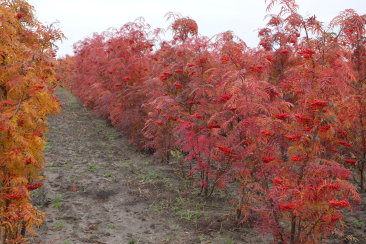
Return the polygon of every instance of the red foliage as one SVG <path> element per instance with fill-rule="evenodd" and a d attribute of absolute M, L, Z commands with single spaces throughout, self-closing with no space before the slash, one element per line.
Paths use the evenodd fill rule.
<path fill-rule="evenodd" d="M 222 152 L 225 154 L 231 154 L 232 152 L 233 151 L 229 148 L 219 145 L 216 147 Z"/>
<path fill-rule="evenodd" d="M 358 160 L 352 159 L 345 159 L 344 161 L 347 163 L 355 164 L 357 161 Z"/>
<path fill-rule="evenodd" d="M 349 207 L 350 205 L 350 203 L 345 199 L 346 200 L 342 200 L 338 201 L 334 200 L 329 201 L 329 205 L 333 207 L 343 207 L 341 208 Z"/>
<path fill-rule="evenodd" d="M 289 204 L 280 204 L 279 207 L 282 211 L 291 211 L 295 210 L 297 206 L 296 204 L 291 204 L 291 203 Z"/>
<path fill-rule="evenodd" d="M 291 160 L 294 161 L 298 161 L 296 162 L 301 161 L 304 160 L 299 156 L 291 156 Z"/>
<path fill-rule="evenodd" d="M 268 163 L 273 161 L 276 159 L 273 157 L 263 157 L 262 159 L 263 163 Z"/>
<path fill-rule="evenodd" d="M 25 187 L 30 191 L 32 191 L 39 188 L 43 186 L 43 183 L 41 182 L 36 183 L 31 185 L 26 185 Z"/>
<path fill-rule="evenodd" d="M 278 178 L 274 178 L 272 181 L 273 183 L 278 184 L 283 184 L 284 182 L 282 179 Z"/>
<path fill-rule="evenodd" d="M 279 113 L 281 114 L 277 114 L 276 117 L 277 119 L 284 120 L 290 117 L 290 115 L 286 113 Z"/>
<path fill-rule="evenodd" d="M 268 9 L 276 4 L 280 4 L 280 14 L 270 16 L 269 24 L 259 32 L 260 42 L 258 48 L 250 49 L 230 32 L 219 34 L 215 40 L 197 35 L 198 26 L 194 20 L 171 14 L 167 16 L 172 19 L 173 40 L 162 42 L 153 53 L 151 47 L 158 38 L 150 33 L 145 23 L 130 23 L 114 35 L 98 35 L 77 44 L 73 67 L 74 74 L 72 87 L 77 95 L 99 114 L 109 119 L 137 145 L 153 150 L 162 161 L 169 162 L 171 154 L 178 159 L 185 174 L 193 178 L 201 194 L 212 195 L 215 189 L 238 183 L 238 214 L 243 222 L 254 213 L 261 230 L 271 233 L 277 243 L 303 243 L 308 240 L 319 242 L 333 231 L 342 210 L 335 207 L 348 207 L 361 201 L 355 189 L 348 181 L 352 173 L 340 163 L 351 163 L 363 167 L 362 152 L 366 152 L 366 133 L 364 122 L 366 118 L 362 81 L 366 74 L 363 62 L 365 50 L 346 22 L 357 17 L 356 13 L 347 11 L 334 22 L 343 27 L 340 38 L 350 43 L 358 42 L 360 47 L 341 45 L 321 24 L 315 17 L 305 18 L 299 14 L 294 0 L 275 1 L 269 0 Z"/>
<path fill-rule="evenodd" d="M 331 222 L 335 222 L 342 218 L 344 216 L 340 214 L 337 215 L 335 215 L 331 216 Z"/>
<path fill-rule="evenodd" d="M 299 141 L 301 137 L 301 134 L 296 134 L 292 135 L 285 135 L 283 136 L 290 140 L 294 142 L 297 141 Z"/>

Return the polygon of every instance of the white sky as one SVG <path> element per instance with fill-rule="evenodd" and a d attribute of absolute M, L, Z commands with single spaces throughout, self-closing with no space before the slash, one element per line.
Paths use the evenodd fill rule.
<path fill-rule="evenodd" d="M 89 36 L 95 32 L 101 32 L 106 30 L 110 27 L 119 28 L 124 24 L 133 20 L 140 16 L 144 17 L 147 23 L 154 28 L 166 28 L 169 24 L 163 16 L 168 12 L 178 12 L 185 16 L 193 18 L 198 24 L 200 34 L 210 36 L 229 30 L 231 30 L 245 41 L 248 45 L 253 47 L 257 45 L 257 29 L 264 27 L 265 22 L 262 20 L 266 14 L 264 0 L 144 0 L 29 0 L 27 1 L 35 7 L 37 18 L 42 22 L 48 24 L 56 21 L 60 22 L 59 26 L 68 39 L 59 44 L 59 50 L 58 55 L 72 54 L 72 44 Z M 348 8 L 353 8 L 360 14 L 366 14 L 366 0 L 296 0 L 300 7 L 300 13 L 307 16 L 315 14 L 321 21 L 328 22 L 341 11 Z"/>

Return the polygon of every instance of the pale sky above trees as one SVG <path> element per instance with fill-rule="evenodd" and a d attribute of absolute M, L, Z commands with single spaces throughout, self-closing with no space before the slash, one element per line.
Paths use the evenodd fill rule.
<path fill-rule="evenodd" d="M 141 16 L 145 18 L 146 22 L 154 28 L 164 28 L 168 27 L 169 23 L 164 16 L 168 12 L 176 12 L 189 17 L 197 21 L 200 35 L 210 36 L 229 30 L 233 31 L 249 45 L 253 47 L 257 45 L 257 30 L 265 25 L 264 17 L 267 13 L 265 11 L 266 6 L 264 0 L 155 0 L 57 0 L 29 0 L 27 1 L 35 7 L 37 18 L 45 24 L 50 24 L 59 20 L 59 27 L 68 39 L 59 44 L 59 50 L 58 55 L 72 54 L 72 44 L 93 34 L 91 33 L 105 31 L 110 27 L 119 28 L 124 24 L 131 21 Z M 366 14 L 366 0 L 296 0 L 300 7 L 300 13 L 306 16 L 311 16 L 315 14 L 321 21 L 328 22 L 341 11 L 348 8 L 353 8 L 360 14 Z"/>

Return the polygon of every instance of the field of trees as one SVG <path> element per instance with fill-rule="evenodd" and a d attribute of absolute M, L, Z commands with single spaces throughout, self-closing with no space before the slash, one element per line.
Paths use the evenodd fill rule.
<path fill-rule="evenodd" d="M 344 10 L 327 25 L 316 18 L 300 16 L 295 0 L 267 0 L 268 24 L 257 32 L 260 40 L 257 47 L 248 47 L 244 41 L 230 31 L 218 34 L 211 38 L 200 35 L 198 25 L 193 19 L 172 13 L 167 13 L 167 20 L 171 23 L 169 29 L 173 34 L 172 40 L 161 41 L 161 30 L 154 30 L 142 19 L 127 23 L 119 29 L 106 31 L 76 43 L 74 55 L 55 60 L 54 42 L 63 38 L 61 32 L 51 27 L 43 26 L 34 19 L 31 6 L 21 0 L 13 0 L 0 3 L 0 135 L 0 182 L 0 243 L 24 243 L 26 234 L 32 234 L 34 226 L 41 225 L 46 216 L 31 204 L 31 191 L 41 187 L 44 161 L 42 154 L 45 141 L 46 116 L 60 110 L 53 92 L 60 83 L 78 97 L 85 107 L 109 122 L 142 151 L 153 154 L 163 165 L 175 161 L 176 173 L 190 182 L 191 192 L 209 202 L 222 192 L 230 196 L 226 205 L 232 208 L 233 222 L 238 226 L 251 223 L 258 232 L 270 236 L 273 243 L 322 243 L 326 240 L 344 240 L 345 217 L 352 211 L 366 212 L 361 196 L 365 193 L 366 143 L 366 16 L 351 9 Z M 366 240 L 366 235 L 349 238 L 348 243 L 358 240 L 360 244 Z"/>

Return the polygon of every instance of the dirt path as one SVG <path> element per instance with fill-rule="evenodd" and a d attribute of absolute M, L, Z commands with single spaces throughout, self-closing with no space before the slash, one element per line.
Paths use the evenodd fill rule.
<path fill-rule="evenodd" d="M 134 185 L 132 188 L 129 176 L 131 170 L 130 166 L 149 164 L 151 158 L 138 152 L 127 144 L 117 131 L 102 120 L 98 119 L 78 103 L 74 97 L 65 90 L 58 90 L 57 94 L 63 107 L 61 114 L 50 118 L 50 132 L 48 136 L 49 140 L 46 149 L 46 178 L 44 190 L 35 193 L 35 202 L 47 215 L 47 219 L 38 238 L 34 239 L 32 243 L 131 243 L 171 243 L 173 231 L 175 238 L 191 240 L 190 234 L 183 231 L 177 234 L 174 230 L 174 223 L 170 223 L 151 212 L 147 199 L 139 196 Z"/>

